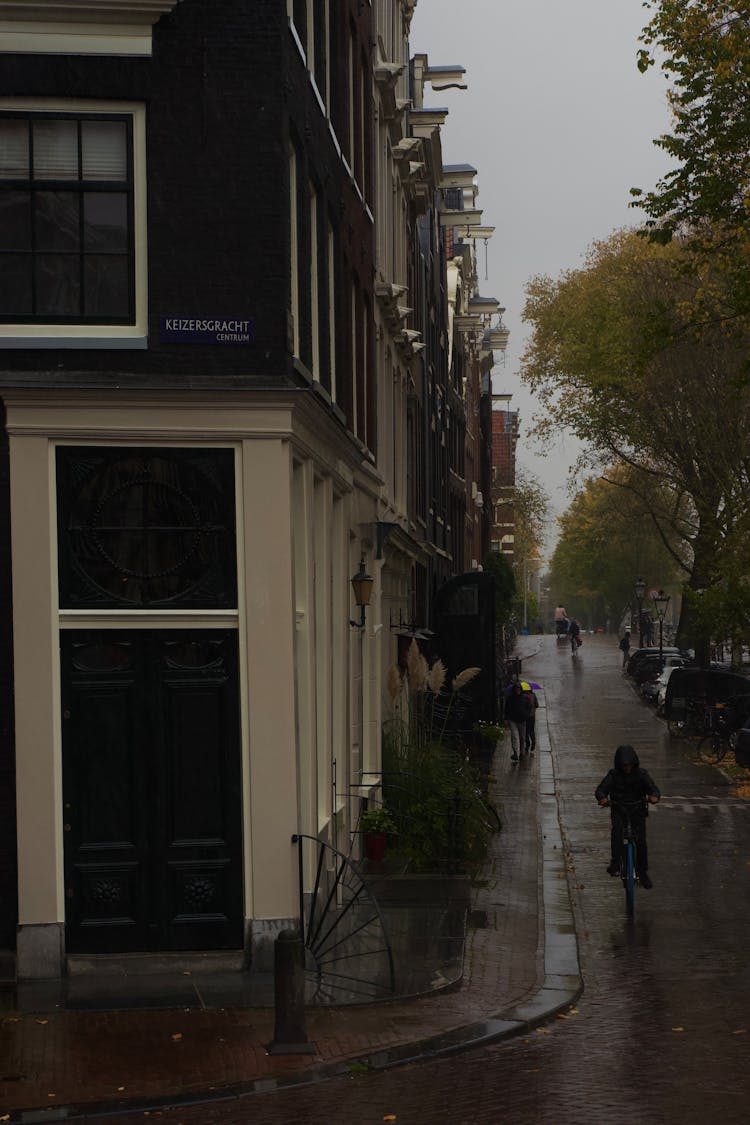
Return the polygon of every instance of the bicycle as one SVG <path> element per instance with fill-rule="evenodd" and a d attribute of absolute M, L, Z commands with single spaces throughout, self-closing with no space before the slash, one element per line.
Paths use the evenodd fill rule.
<path fill-rule="evenodd" d="M 670 736 L 683 738 L 687 737 L 696 738 L 702 738 L 709 731 L 711 705 L 708 701 L 702 698 L 689 697 L 685 700 L 684 713 L 681 717 L 670 717 L 667 721 L 667 728 Z"/>
<path fill-rule="evenodd" d="M 569 622 L 566 620 L 560 620 L 555 622 L 556 632 L 556 644 L 559 645 L 561 641 L 566 644 L 568 637 L 568 628 Z"/>
<path fill-rule="evenodd" d="M 632 917 L 634 913 L 635 897 L 635 887 L 639 880 L 637 865 L 637 845 L 631 817 L 631 807 L 608 799 L 606 805 L 600 807 L 611 807 L 620 812 L 625 818 L 619 874 L 622 881 L 625 893 L 627 916 Z M 643 803 L 639 802 L 637 807 L 641 807 Z"/>
<path fill-rule="evenodd" d="M 728 750 L 733 750 L 736 737 L 735 733 L 730 724 L 728 715 L 724 709 L 725 705 L 717 702 L 712 711 L 707 712 L 707 731 L 697 744 L 696 753 L 699 759 L 710 764 L 717 764 L 722 761 Z"/>

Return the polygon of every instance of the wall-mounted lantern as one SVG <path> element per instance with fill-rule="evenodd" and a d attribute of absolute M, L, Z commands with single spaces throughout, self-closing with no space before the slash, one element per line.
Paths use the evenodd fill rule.
<path fill-rule="evenodd" d="M 359 622 L 351 620 L 350 625 L 359 628 L 364 628 L 366 607 L 370 604 L 370 601 L 374 579 L 366 573 L 364 559 L 361 559 L 358 572 L 350 579 L 356 604 L 360 609 L 361 616 Z"/>

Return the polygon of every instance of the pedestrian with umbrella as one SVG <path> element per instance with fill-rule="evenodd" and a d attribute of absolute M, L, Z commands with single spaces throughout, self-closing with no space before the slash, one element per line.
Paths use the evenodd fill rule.
<path fill-rule="evenodd" d="M 510 728 L 512 749 L 511 760 L 517 761 L 520 754 L 529 753 L 528 723 L 534 723 L 536 701 L 532 689 L 541 686 L 530 682 L 516 680 L 506 689 L 504 714 Z M 531 738 L 535 747 L 535 734 Z"/>
<path fill-rule="evenodd" d="M 528 752 L 533 752 L 536 746 L 535 725 L 536 711 L 539 706 L 538 699 L 535 692 L 541 689 L 541 685 L 535 682 L 520 680 L 523 693 L 527 695 L 532 705 L 531 715 L 526 722 L 525 749 Z M 510 694 L 513 685 L 508 690 Z"/>

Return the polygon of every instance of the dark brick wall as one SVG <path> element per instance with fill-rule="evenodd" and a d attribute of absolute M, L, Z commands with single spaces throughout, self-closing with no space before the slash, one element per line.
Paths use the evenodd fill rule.
<path fill-rule="evenodd" d="M 335 151 L 317 113 L 312 113 L 312 95 L 287 28 L 285 9 L 280 0 L 184 0 L 155 26 L 151 59 L 5 55 L 0 73 L 0 95 L 60 96 L 145 102 L 147 109 L 149 342 L 148 351 L 19 351 L 0 354 L 0 367 L 6 371 L 55 371 L 55 383 L 101 381 L 100 372 L 122 375 L 128 383 L 189 381 L 269 383 L 289 377 L 291 367 L 286 348 L 289 262 L 286 138 L 288 105 L 303 119 L 302 134 L 312 147 L 322 143 L 326 154 Z M 246 312 L 256 319 L 256 343 L 250 348 L 163 345 L 158 341 L 160 316 Z M 331 168 L 332 191 L 335 195 L 335 170 Z M 321 178 L 328 171 L 324 157 Z"/>

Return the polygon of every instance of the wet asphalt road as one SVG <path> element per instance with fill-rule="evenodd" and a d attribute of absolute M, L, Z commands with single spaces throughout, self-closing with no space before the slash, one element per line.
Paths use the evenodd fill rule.
<path fill-rule="evenodd" d="M 695 762 L 688 743 L 670 741 L 664 724 L 637 698 L 629 681 L 621 675 L 615 638 L 586 637 L 577 660 L 551 637 L 521 639 L 522 652 L 538 651 L 524 660 L 524 674 L 544 684 L 544 707 L 537 722 L 548 721 L 558 781 L 560 816 L 567 850 L 585 989 L 575 1010 L 526 1036 L 441 1061 L 225 1103 L 166 1111 L 156 1118 L 166 1125 L 251 1125 L 292 1125 L 374 1125 L 395 1114 L 396 1125 L 575 1125 L 677 1123 L 704 1125 L 750 1122 L 750 805 L 716 769 Z M 626 920 L 621 883 L 607 875 L 609 815 L 594 804 L 593 789 L 607 770 L 618 742 L 631 742 L 663 792 L 662 802 L 648 820 L 653 891 L 638 891 L 635 920 Z M 144 1122 L 142 1113 L 119 1121 Z"/>

